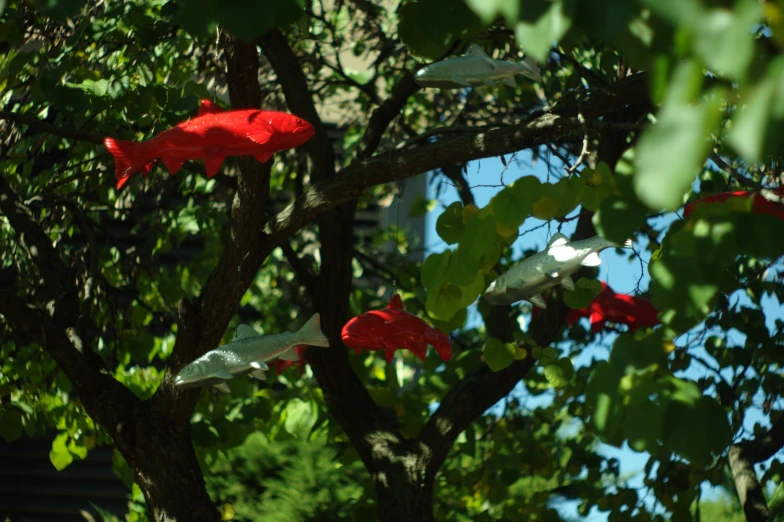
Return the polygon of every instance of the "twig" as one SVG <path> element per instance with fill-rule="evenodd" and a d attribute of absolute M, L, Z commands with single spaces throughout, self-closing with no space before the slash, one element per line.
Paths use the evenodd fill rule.
<path fill-rule="evenodd" d="M 582 112 L 578 112 L 577 117 L 582 127 L 584 135 L 582 144 L 582 148 L 581 152 L 576 161 L 571 167 L 564 167 L 566 171 L 570 174 L 574 173 L 578 166 L 581 164 L 588 153 L 589 139 L 586 123 L 585 119 Z"/>
<path fill-rule="evenodd" d="M 711 154 L 710 159 L 720 168 L 729 174 L 734 179 L 747 188 L 752 188 L 756 190 L 767 200 L 772 202 L 781 204 L 784 203 L 784 197 L 778 195 L 774 192 L 769 190 L 759 183 L 748 178 L 739 173 L 735 168 L 730 165 L 714 151 Z"/>

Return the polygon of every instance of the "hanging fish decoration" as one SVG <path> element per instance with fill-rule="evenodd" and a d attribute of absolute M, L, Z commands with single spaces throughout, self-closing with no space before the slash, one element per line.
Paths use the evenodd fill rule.
<path fill-rule="evenodd" d="M 299 331 L 266 336 L 260 336 L 250 325 L 240 324 L 237 328 L 232 341 L 208 352 L 186 366 L 176 375 L 174 382 L 175 386 L 183 389 L 197 387 L 212 386 L 221 391 L 230 393 L 226 381 L 235 377 L 248 373 L 253 377 L 261 380 L 266 379 L 266 373 L 269 369 L 268 363 L 278 359 L 289 361 L 298 361 L 299 357 L 295 350 L 295 346 L 304 344 L 310 346 L 329 347 L 329 342 L 320 329 L 320 314 L 314 314 Z"/>
<path fill-rule="evenodd" d="M 595 333 L 603 330 L 607 322 L 627 325 L 630 332 L 645 327 L 652 327 L 660 324 L 658 313 L 649 300 L 640 297 L 617 293 L 610 288 L 605 281 L 601 281 L 602 290 L 594 299 L 588 307 L 570 310 L 565 319 L 565 325 L 572 325 L 584 317 L 588 317 L 591 325 L 591 331 Z M 540 308 L 535 308 L 531 316 L 535 319 L 540 313 Z"/>
<path fill-rule="evenodd" d="M 156 159 L 160 158 L 171 174 L 175 175 L 186 161 L 192 159 L 204 159 L 206 176 L 212 177 L 217 173 L 228 156 L 250 155 L 263 163 L 270 160 L 274 152 L 296 147 L 308 141 L 314 134 L 313 126 L 300 118 L 289 113 L 251 109 L 225 110 L 207 100 L 202 100 L 197 116 L 162 132 L 148 141 L 135 142 L 105 138 L 104 145 L 114 157 L 118 191 L 127 182 L 131 174 L 139 170 L 146 177 Z"/>
<path fill-rule="evenodd" d="M 697 206 L 715 203 L 721 203 L 731 199 L 752 198 L 751 213 L 766 214 L 772 215 L 780 219 L 784 219 L 784 203 L 781 204 L 767 199 L 761 194 L 757 192 L 739 191 L 716 194 L 694 201 L 684 207 L 684 217 L 687 218 Z M 784 187 L 771 191 L 780 196 L 784 196 Z"/>
<path fill-rule="evenodd" d="M 522 62 L 515 62 L 491 59 L 477 44 L 472 44 L 468 49 L 465 55 L 446 59 L 426 66 L 418 71 L 415 76 L 415 82 L 424 87 L 447 89 L 457 89 L 469 87 L 487 87 L 494 88 L 499 80 L 513 88 L 517 87 L 514 76 L 522 75 L 538 83 L 542 84 L 542 78 L 536 63 L 528 57 Z"/>
<path fill-rule="evenodd" d="M 358 354 L 362 351 L 384 350 L 387 362 L 391 361 L 396 350 L 403 348 L 409 349 L 421 360 L 425 360 L 428 345 L 432 345 L 443 360 L 448 361 L 452 356 L 452 350 L 448 335 L 428 325 L 420 318 L 404 309 L 400 295 L 395 294 L 385 309 L 369 311 L 349 320 L 343 328 L 341 335 L 344 344 Z"/>
<path fill-rule="evenodd" d="M 541 308 L 546 308 L 546 304 L 540 293 L 559 284 L 570 290 L 576 288 L 570 276 L 582 266 L 594 267 L 602 264 L 598 253 L 607 248 L 620 246 L 599 236 L 579 241 L 571 242 L 561 233 L 555 233 L 548 243 L 545 249 L 521 261 L 512 267 L 489 285 L 484 294 L 485 300 L 492 305 L 506 305 L 515 303 L 521 300 L 526 300 Z M 632 248 L 631 239 L 624 242 L 624 248 Z"/>

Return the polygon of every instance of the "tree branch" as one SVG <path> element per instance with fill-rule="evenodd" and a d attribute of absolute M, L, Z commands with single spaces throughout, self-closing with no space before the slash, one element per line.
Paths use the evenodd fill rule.
<path fill-rule="evenodd" d="M 243 295 L 255 276 L 263 260 L 253 255 L 261 242 L 260 232 L 265 222 L 265 206 L 269 193 L 269 174 L 272 162 L 262 164 L 248 157 L 242 157 L 237 159 L 240 172 L 237 181 L 237 188 L 231 209 L 231 222 L 225 247 L 199 298 L 194 303 L 184 299 L 179 305 L 178 334 L 163 382 L 150 400 L 152 409 L 170 418 L 178 425 L 188 425 L 193 408 L 200 395 L 199 390 L 180 390 L 173 387 L 173 378 L 182 367 L 218 344 Z M 259 107 L 261 98 L 258 82 L 258 55 L 254 46 L 224 35 L 231 101 L 233 107 Z"/>
<path fill-rule="evenodd" d="M 356 161 L 344 169 L 335 178 L 318 183 L 308 188 L 303 195 L 284 209 L 268 223 L 264 233 L 271 237 L 271 249 L 292 235 L 319 214 L 337 205 L 357 198 L 376 185 L 394 182 L 448 165 L 507 154 L 563 139 L 581 125 L 576 116 L 578 108 L 575 100 L 563 99 L 553 111 L 539 111 L 518 125 L 504 127 L 478 128 L 472 133 L 461 133 L 460 135 L 406 150 L 382 152 L 367 159 Z M 605 117 L 635 102 L 647 99 L 647 73 L 639 73 L 611 85 L 608 89 L 590 93 L 582 103 L 582 113 L 588 120 Z"/>
<path fill-rule="evenodd" d="M 97 144 L 103 144 L 103 138 L 82 132 L 65 129 L 58 127 L 34 117 L 8 111 L 0 110 L 0 119 L 5 119 L 21 125 L 25 125 L 39 132 L 43 132 L 69 139 L 89 142 Z"/>
<path fill-rule="evenodd" d="M 438 408 L 428 420 L 420 434 L 417 441 L 432 451 L 427 473 L 432 477 L 443 463 L 457 436 L 468 427 L 470 423 L 494 404 L 510 393 L 515 386 L 535 364 L 529 348 L 527 357 L 498 372 L 493 372 L 486 364 L 482 364 L 445 394 Z M 528 332 L 539 347 L 551 344 L 563 324 L 569 309 L 562 299 L 556 299 L 531 325 Z M 595 234 L 592 223 L 592 213 L 587 213 L 580 217 L 573 239 L 582 239 Z"/>
<path fill-rule="evenodd" d="M 754 464 L 767 460 L 777 453 L 784 445 L 784 414 L 782 414 L 765 435 L 756 439 L 743 441 L 730 447 L 728 458 L 732 474 L 745 515 L 747 522 L 764 522 L 770 519 L 770 512 L 767 505 L 763 489 L 757 478 L 754 468 Z"/>
<path fill-rule="evenodd" d="M 0 209 L 7 217 L 19 241 L 37 267 L 47 287 L 54 289 L 55 299 L 61 303 L 56 309 L 58 314 L 58 322 L 68 326 L 72 325 L 78 314 L 78 304 L 74 276 L 59 256 L 54 247 L 51 240 L 35 220 L 31 211 L 20 199 L 4 178 L 0 176 Z"/>

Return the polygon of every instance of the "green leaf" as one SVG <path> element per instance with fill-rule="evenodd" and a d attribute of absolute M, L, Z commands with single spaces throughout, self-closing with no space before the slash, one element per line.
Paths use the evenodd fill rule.
<path fill-rule="evenodd" d="M 465 324 L 467 317 L 467 310 L 464 308 L 455 313 L 449 321 L 439 321 L 431 318 L 434 327 L 445 333 L 450 333 L 460 328 Z"/>
<path fill-rule="evenodd" d="M 303 13 L 304 2 L 300 0 L 257 0 L 251 3 L 244 0 L 221 0 L 220 4 L 216 4 L 216 19 L 220 26 L 230 34 L 249 42 L 264 34 L 267 30 L 273 27 L 284 27 L 294 23 Z"/>
<path fill-rule="evenodd" d="M 462 217 L 462 204 L 459 202 L 454 202 L 448 206 L 438 218 L 436 224 L 436 232 L 442 240 L 448 244 L 454 244 L 459 242 L 463 235 L 465 226 Z"/>
<path fill-rule="evenodd" d="M 462 295 L 460 289 L 452 284 L 446 283 L 436 291 L 428 291 L 425 306 L 430 316 L 435 319 L 441 321 L 449 321 L 461 308 Z"/>
<path fill-rule="evenodd" d="M 546 62 L 550 49 L 570 28 L 574 3 L 557 0 L 551 2 L 543 0 L 522 1 L 521 21 L 515 26 L 515 33 L 518 45 L 539 62 Z"/>
<path fill-rule="evenodd" d="M 699 465 L 703 465 L 709 461 L 711 452 L 717 454 L 725 450 L 731 440 L 732 434 L 724 411 L 713 399 L 706 397 L 701 397 L 692 404 L 679 401 L 671 401 L 667 407 L 664 422 L 664 443 L 669 450 L 673 451 Z"/>
<path fill-rule="evenodd" d="M 626 374 L 629 370 L 643 370 L 655 363 L 664 355 L 663 342 L 661 329 L 651 334 L 643 337 L 638 334 L 624 334 L 619 336 L 614 343 L 610 354 L 609 361 L 620 375 Z"/>
<path fill-rule="evenodd" d="M 476 257 L 467 251 L 462 243 L 453 253 L 450 258 L 448 268 L 445 275 L 445 279 L 457 286 L 464 286 L 472 284 L 479 274 L 479 262 Z"/>
<path fill-rule="evenodd" d="M 642 0 L 641 4 L 648 8 L 653 12 L 677 25 L 690 26 L 700 19 L 701 11 L 701 6 L 697 0 Z"/>
<path fill-rule="evenodd" d="M 502 370 L 507 367 L 513 362 L 515 353 L 515 346 L 510 343 L 505 343 L 495 338 L 490 338 L 486 343 L 483 350 L 485 361 L 490 369 L 495 372 Z"/>
<path fill-rule="evenodd" d="M 499 14 L 503 15 L 507 23 L 512 26 L 519 17 L 520 4 L 519 0 L 466 0 L 466 4 L 477 14 L 484 24 L 489 25 L 496 17 Z"/>
<path fill-rule="evenodd" d="M 419 194 L 417 194 L 409 209 L 408 216 L 410 218 L 419 218 L 424 216 L 435 208 L 438 200 L 428 200 L 424 198 Z"/>
<path fill-rule="evenodd" d="M 623 244 L 627 239 L 631 238 L 645 220 L 646 210 L 636 202 L 616 196 L 610 196 L 602 201 L 597 212 L 593 216 L 592 221 L 599 235 L 618 244 Z"/>
<path fill-rule="evenodd" d="M 480 214 L 473 217 L 466 224 L 460 246 L 465 247 L 470 254 L 478 260 L 492 252 L 496 237 L 496 224 L 494 216 Z"/>
<path fill-rule="evenodd" d="M 477 273 L 473 280 L 468 284 L 460 286 L 461 297 L 460 302 L 461 307 L 466 307 L 470 305 L 482 294 L 486 287 L 483 274 Z"/>
<path fill-rule="evenodd" d="M 619 445 L 621 441 L 620 436 L 620 431 L 622 427 L 623 408 L 621 398 L 618 392 L 619 377 L 613 368 L 609 363 L 602 361 L 595 368 L 586 387 L 586 403 L 591 410 L 591 421 L 596 432 L 602 440 L 611 444 Z"/>
<path fill-rule="evenodd" d="M 639 406 L 629 408 L 624 425 L 624 435 L 627 439 L 629 445 L 633 450 L 638 452 L 649 451 L 657 447 L 659 439 L 661 438 L 666 407 L 664 405 L 647 400 Z"/>
<path fill-rule="evenodd" d="M 75 439 L 71 438 L 67 446 L 68 449 L 71 455 L 78 457 L 82 460 L 87 457 L 88 450 L 83 443 L 83 439 L 79 444 Z"/>
<path fill-rule="evenodd" d="M 771 117 L 784 118 L 784 114 L 778 113 L 774 109 L 775 104 L 784 105 L 784 96 L 781 92 L 780 86 L 784 80 L 784 57 L 779 57 L 770 66 L 765 77 L 755 88 L 744 105 L 739 108 L 737 114 L 733 119 L 733 125 L 728 135 L 728 141 L 748 162 L 756 162 L 760 160 L 768 138 L 769 121 Z"/>
<path fill-rule="evenodd" d="M 15 409 L 7 409 L 0 412 L 0 436 L 7 442 L 14 442 L 21 436 L 23 427 L 22 416 L 20 412 Z"/>
<path fill-rule="evenodd" d="M 451 263 L 452 252 L 448 250 L 440 253 L 430 254 L 425 260 L 421 268 L 421 280 L 424 287 L 428 292 L 436 290 L 440 288 L 444 280 L 448 268 Z"/>
<path fill-rule="evenodd" d="M 559 198 L 551 192 L 552 185 L 544 184 L 542 187 L 546 193 L 539 196 L 532 204 L 532 210 L 531 215 L 536 218 L 545 221 L 549 220 L 558 215 L 559 205 L 560 207 Z"/>
<path fill-rule="evenodd" d="M 553 387 L 566 387 L 574 374 L 573 366 L 570 359 L 566 358 L 561 358 L 558 362 L 548 364 L 544 367 L 543 372 L 546 379 Z"/>
<path fill-rule="evenodd" d="M 754 49 L 754 39 L 751 30 L 754 24 L 760 23 L 762 12 L 760 3 L 755 0 L 744 0 L 737 3 L 734 11 L 726 8 L 716 8 L 703 13 L 692 21 L 695 32 L 694 45 L 695 52 L 708 66 L 715 73 L 731 76 L 740 76 L 744 74 L 752 58 Z"/>
<path fill-rule="evenodd" d="M 449 0 L 417 0 L 402 5 L 398 12 L 399 23 L 398 32 L 401 40 L 414 55 L 431 60 L 435 60 L 442 57 L 458 39 L 467 40 L 483 31 L 484 26 L 474 13 L 468 8 L 464 2 L 456 2 Z"/>
<path fill-rule="evenodd" d="M 181 0 L 176 4 L 179 8 L 179 22 L 186 31 L 195 36 L 200 37 L 210 37 L 215 35 L 217 23 L 215 19 L 216 13 L 216 0 Z"/>
<path fill-rule="evenodd" d="M 6 0 L 0 0 L 0 14 L 1 16 L 6 7 Z"/>
<path fill-rule="evenodd" d="M 66 446 L 66 441 L 68 438 L 68 433 L 60 433 L 55 438 L 52 444 L 49 455 L 51 462 L 58 471 L 62 470 L 72 463 L 73 458 Z"/>
<path fill-rule="evenodd" d="M 531 202 L 530 198 L 523 194 L 517 195 L 513 185 L 505 188 L 498 193 L 491 199 L 490 204 L 493 207 L 495 216 L 499 223 L 503 226 L 510 229 L 518 229 L 524 222 L 530 213 L 531 209 Z"/>
<path fill-rule="evenodd" d="M 298 398 L 294 398 L 287 404 L 285 409 L 286 415 L 284 423 L 284 429 L 290 434 L 298 438 L 306 439 L 315 425 L 318 418 L 318 413 L 311 403 L 306 402 Z"/>
<path fill-rule="evenodd" d="M 60 20 L 64 20 L 77 14 L 81 9 L 85 2 L 84 0 L 28 0 L 32 5 L 44 15 Z"/>
<path fill-rule="evenodd" d="M 715 103 L 704 102 L 692 105 L 686 104 L 691 88 L 687 85 L 700 78 L 701 72 L 694 64 L 685 63 L 677 74 L 658 122 L 647 130 L 640 139 L 637 146 L 634 186 L 638 198 L 652 210 L 675 210 L 683 204 L 683 198 L 704 164 L 710 144 L 708 137 L 715 125 L 720 114 Z"/>
<path fill-rule="evenodd" d="M 590 306 L 594 298 L 602 291 L 601 282 L 585 278 L 580 278 L 575 285 L 575 290 L 568 290 L 564 291 L 563 296 L 564 301 L 571 309 L 581 309 Z"/>

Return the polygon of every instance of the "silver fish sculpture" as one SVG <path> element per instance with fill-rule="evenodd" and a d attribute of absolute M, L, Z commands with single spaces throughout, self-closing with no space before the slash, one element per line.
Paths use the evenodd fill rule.
<path fill-rule="evenodd" d="M 267 363 L 277 359 L 296 361 L 300 359 L 293 347 L 304 344 L 312 346 L 329 347 L 329 342 L 320 329 L 320 316 L 316 312 L 299 331 L 266 336 L 261 336 L 248 324 L 239 324 L 232 341 L 206 353 L 183 368 L 176 376 L 174 382 L 175 386 L 183 389 L 199 387 L 212 386 L 225 393 L 230 393 L 226 381 L 235 377 L 249 373 L 252 377 L 264 380 L 269 367 Z"/>
<path fill-rule="evenodd" d="M 500 81 L 513 88 L 518 87 L 514 78 L 517 75 L 522 75 L 538 83 L 543 83 L 538 67 L 532 59 L 527 58 L 522 62 L 515 62 L 491 59 L 477 44 L 472 44 L 468 49 L 465 55 L 446 59 L 429 65 L 421 69 L 416 73 L 415 80 L 420 86 L 445 89 L 454 89 L 486 86 L 492 88 L 496 87 L 496 82 Z"/>
<path fill-rule="evenodd" d="M 598 253 L 607 248 L 620 246 L 598 236 L 579 241 L 571 242 L 561 233 L 555 233 L 544 250 L 533 255 L 516 264 L 490 284 L 484 294 L 485 300 L 492 305 L 506 305 L 515 303 L 521 300 L 527 300 L 537 307 L 546 308 L 546 304 L 540 293 L 559 284 L 569 290 L 575 290 L 575 285 L 570 276 L 582 266 L 594 267 L 602 264 Z M 624 243 L 623 248 L 632 248 L 631 239 Z"/>

